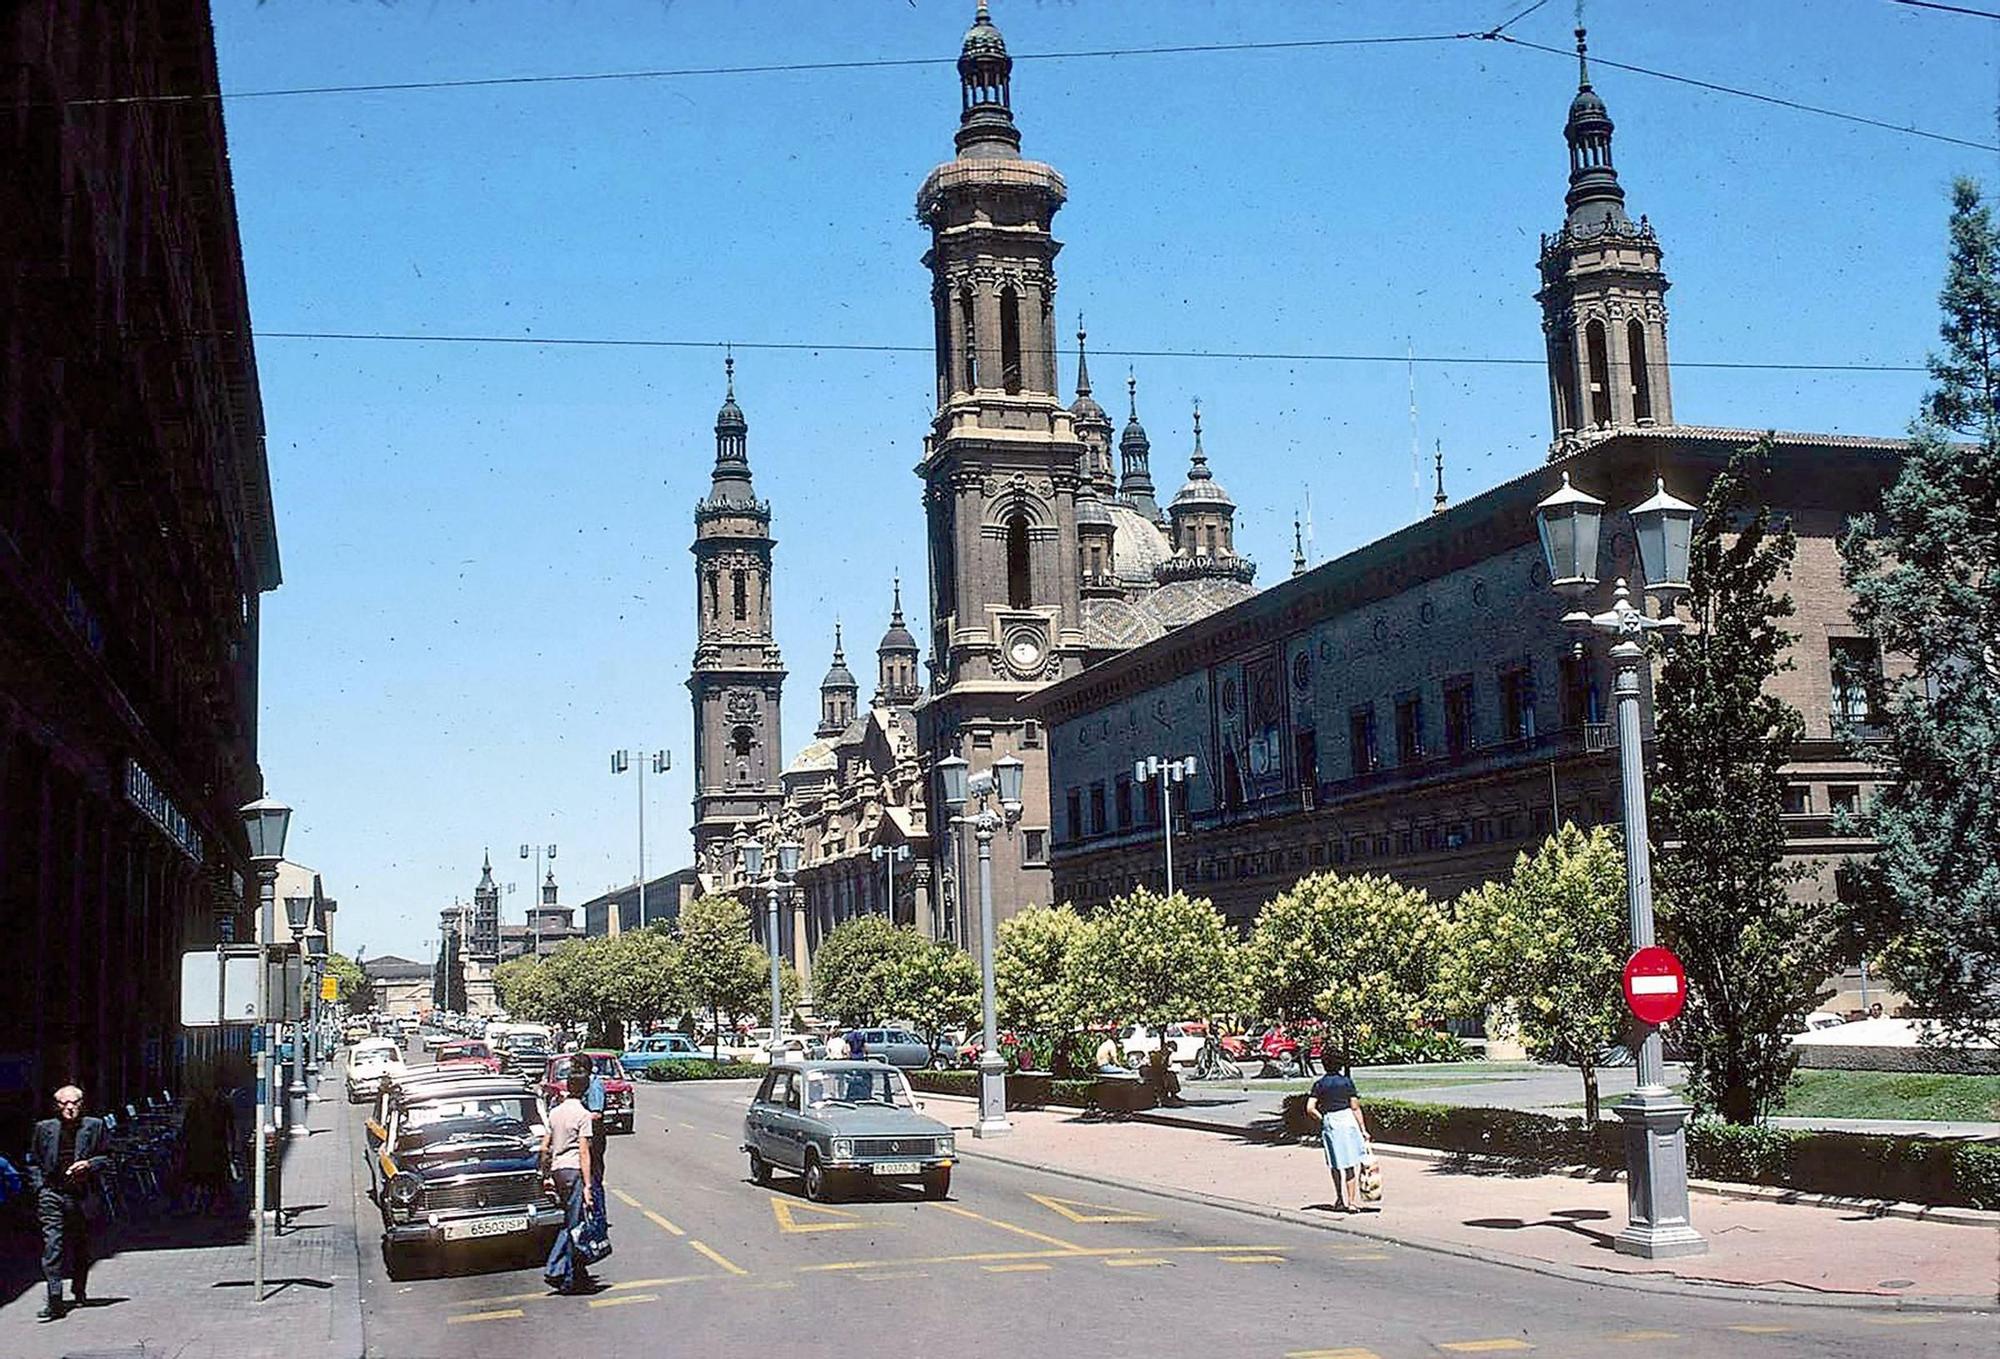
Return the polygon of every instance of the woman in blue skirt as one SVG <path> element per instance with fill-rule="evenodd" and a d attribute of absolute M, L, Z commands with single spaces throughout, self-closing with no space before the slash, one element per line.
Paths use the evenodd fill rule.
<path fill-rule="evenodd" d="M 1338 1212 L 1361 1213 L 1360 1166 L 1367 1153 L 1366 1130 L 1356 1087 L 1349 1075 L 1331 1068 L 1314 1083 L 1307 1101 L 1307 1112 L 1320 1120 L 1322 1144 L 1336 1188 Z"/>

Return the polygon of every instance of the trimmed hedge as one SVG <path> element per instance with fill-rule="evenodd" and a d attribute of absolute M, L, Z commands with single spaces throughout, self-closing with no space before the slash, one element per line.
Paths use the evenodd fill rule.
<path fill-rule="evenodd" d="M 1690 1173 L 1697 1178 L 1781 1187 L 1803 1192 L 2000 1210 L 2000 1145 L 1944 1139 L 1732 1125 L 1708 1118 L 1689 1123 L 1686 1138 Z M 1566 1119 L 1514 1110 L 1451 1106 L 1372 1098 L 1363 1103 L 1371 1134 L 1386 1143 L 1502 1158 L 1536 1167 L 1585 1166 L 1608 1171 L 1625 1168 L 1624 1127 L 1617 1122 L 1602 1122 L 1592 1130 L 1579 1118 Z M 1296 1094 L 1284 1101 L 1284 1130 L 1309 1138 L 1318 1130 L 1304 1109 L 1306 1095 Z"/>
<path fill-rule="evenodd" d="M 719 1079 L 761 1079 L 768 1069 L 765 1065 L 731 1061 L 682 1060 L 658 1062 L 640 1069 L 646 1080 L 666 1082 Z"/>
<path fill-rule="evenodd" d="M 1060 1079 L 1048 1073 L 1016 1072 L 1007 1077 L 1007 1097 L 1009 1106 L 1019 1108 L 1061 1107 L 1084 1108 L 1098 1106 L 1095 1092 L 1100 1083 L 1096 1078 Z M 978 1072 L 962 1070 L 941 1071 L 920 1070 L 907 1073 L 913 1089 L 923 1092 L 972 1098 L 978 1095 Z M 1103 1082 L 1119 1086 L 1120 1101 L 1113 1101 L 1119 1108 L 1150 1107 L 1150 1094 L 1144 1103 L 1135 1104 L 1132 1097 L 1141 1083 L 1133 1081 Z"/>

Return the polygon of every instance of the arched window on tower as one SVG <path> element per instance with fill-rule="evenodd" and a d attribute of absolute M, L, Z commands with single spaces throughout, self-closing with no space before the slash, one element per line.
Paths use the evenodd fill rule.
<path fill-rule="evenodd" d="M 712 624 L 720 621 L 719 585 L 717 573 L 711 570 L 706 575 L 708 605 L 707 610 L 708 621 Z"/>
<path fill-rule="evenodd" d="M 1602 321 L 1592 320 L 1586 327 L 1587 360 L 1589 365 L 1588 382 L 1592 424 L 1599 426 L 1609 426 L 1612 422 L 1612 405 L 1608 371 L 1608 358 L 1605 329 Z"/>
<path fill-rule="evenodd" d="M 1008 394 L 1018 394 L 1022 389 L 1022 366 L 1020 300 L 1018 293 L 1011 286 L 1003 288 L 1000 298 L 1000 340 L 1003 387 Z"/>
<path fill-rule="evenodd" d="M 1633 319 L 1627 323 L 1628 359 L 1631 372 L 1633 411 L 1635 421 L 1650 421 L 1653 415 L 1644 328 L 1641 320 Z"/>
<path fill-rule="evenodd" d="M 1006 533 L 1006 553 L 1009 608 L 1026 609 L 1032 607 L 1028 521 L 1025 513 L 1016 512 L 1008 521 Z"/>
<path fill-rule="evenodd" d="M 938 295 L 935 308 L 935 328 L 934 340 L 936 355 L 937 399 L 941 405 L 949 398 L 952 384 L 952 375 L 949 349 L 952 330 L 950 319 L 952 301 L 949 292 L 941 289 Z"/>
<path fill-rule="evenodd" d="M 977 338 L 976 315 L 973 293 L 968 289 L 962 291 L 959 296 L 962 378 L 960 390 L 969 392 L 977 388 Z"/>
<path fill-rule="evenodd" d="M 740 785 L 750 783 L 750 759 L 754 745 L 754 736 L 749 726 L 738 726 L 733 731 L 731 741 L 731 754 L 734 762 L 736 781 Z"/>
<path fill-rule="evenodd" d="M 1555 342 L 1551 363 L 1555 389 L 1557 433 L 1565 433 L 1575 430 L 1578 424 L 1578 412 L 1576 400 L 1576 372 L 1574 346 L 1569 333 L 1565 330 Z"/>
<path fill-rule="evenodd" d="M 738 622 L 747 621 L 747 585 L 745 571 L 738 569 L 733 572 L 733 619 Z"/>

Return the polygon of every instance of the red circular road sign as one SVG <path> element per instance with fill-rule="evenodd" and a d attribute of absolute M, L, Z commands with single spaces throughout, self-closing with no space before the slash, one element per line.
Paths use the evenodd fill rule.
<path fill-rule="evenodd" d="M 1680 960 L 1668 948 L 1654 945 L 1637 950 L 1623 968 L 1623 992 L 1629 1008 L 1636 1017 L 1645 1023 L 1657 1025 L 1670 1021 L 1682 1011 L 1686 995 L 1686 976 Z"/>

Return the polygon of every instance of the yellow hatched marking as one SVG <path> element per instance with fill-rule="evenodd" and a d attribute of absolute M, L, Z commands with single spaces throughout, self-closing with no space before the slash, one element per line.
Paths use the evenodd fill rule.
<path fill-rule="evenodd" d="M 1726 1327 L 1732 1331 L 1744 1334 L 1769 1335 L 1791 1333 L 1793 1328 L 1780 1325 L 1754 1324 L 1739 1324 Z"/>
<path fill-rule="evenodd" d="M 709 1281 L 715 1276 L 703 1274 L 668 1277 L 640 1279 L 622 1281 L 609 1285 L 609 1291 L 617 1291 Z"/>
<path fill-rule="evenodd" d="M 1491 1338 L 1452 1342 L 1438 1342 L 1438 1348 L 1455 1353 L 1477 1353 L 1526 1351 L 1534 1348 L 1530 1343 L 1514 1338 Z"/>
<path fill-rule="evenodd" d="M 1105 1258 L 1103 1262 L 1107 1267 L 1121 1268 L 1134 1267 L 1165 1266 L 1170 1262 L 1160 1257 L 1125 1256 Z"/>
<path fill-rule="evenodd" d="M 659 1300 L 659 1294 L 631 1294 L 615 1297 L 593 1299 L 589 1301 L 588 1306 L 594 1309 L 657 1301 Z"/>
<path fill-rule="evenodd" d="M 508 1308 L 451 1316 L 446 1319 L 448 1324 L 488 1321 L 519 1318 L 525 1314 L 521 1308 Z"/>
<path fill-rule="evenodd" d="M 748 1271 L 735 1264 L 701 1241 L 690 1239 L 688 1244 L 695 1250 L 734 1276 L 746 1276 Z"/>
<path fill-rule="evenodd" d="M 1675 1339 L 1680 1338 L 1679 1333 L 1660 1330 L 1636 1330 L 1620 1333 L 1615 1333 L 1605 1337 L 1608 1342 L 1637 1342 Z"/>
<path fill-rule="evenodd" d="M 984 1272 L 1004 1273 L 1025 1272 L 1045 1272 L 1051 1270 L 1052 1266 L 1046 1263 L 1030 1262 L 995 1264 L 982 1265 Z"/>
<path fill-rule="evenodd" d="M 1286 1258 L 1281 1255 L 1269 1254 L 1256 1254 L 1252 1255 L 1225 1255 L 1220 1257 L 1224 1262 L 1239 1264 L 1251 1264 L 1284 1263 Z"/>
<path fill-rule="evenodd" d="M 774 1197 L 769 1200 L 774 1218 L 780 1231 L 789 1234 L 799 1234 L 856 1229 L 876 1225 L 858 1213 L 835 1207 Z M 812 1220 L 800 1221 L 799 1214 L 818 1216 L 835 1220 L 827 1221 Z"/>
<path fill-rule="evenodd" d="M 1082 1252 L 1090 1249 L 1080 1245 L 996 1219 L 953 1204 L 932 1201 L 928 1206 L 994 1227 L 1071 1252 Z"/>
<path fill-rule="evenodd" d="M 1072 1222 L 1084 1224 L 1133 1223 L 1157 1221 L 1154 1217 L 1137 1213 L 1115 1206 L 1061 1198 L 1035 1193 L 1027 1193 L 1028 1198 L 1057 1213 Z"/>
<path fill-rule="evenodd" d="M 1054 1250 L 1034 1250 L 968 1253 L 909 1258 L 856 1260 L 796 1266 L 798 1272 L 841 1272 L 897 1266 L 1111 1257 L 1137 1255 L 1141 1247 L 1101 1247 Z M 1228 1253 L 1264 1253 L 1284 1248 L 1265 1245 L 1236 1245 L 1232 1246 L 1156 1247 L 1154 1251 L 1161 1254 Z"/>
<path fill-rule="evenodd" d="M 632 1208 L 642 1208 L 641 1202 L 621 1189 L 614 1188 L 609 1192 L 623 1203 Z"/>
<path fill-rule="evenodd" d="M 675 1236 L 684 1236 L 685 1232 L 674 1223 L 658 1213 L 648 1209 L 644 1210 L 644 1215 L 658 1226 Z"/>
<path fill-rule="evenodd" d="M 1362 1347 L 1342 1347 L 1335 1348 L 1304 1350 L 1287 1352 L 1284 1359 L 1381 1359 L 1375 1351 Z"/>

